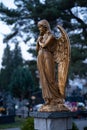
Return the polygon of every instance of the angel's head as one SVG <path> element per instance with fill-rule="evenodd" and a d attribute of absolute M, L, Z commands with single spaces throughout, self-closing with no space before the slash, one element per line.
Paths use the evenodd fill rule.
<path fill-rule="evenodd" d="M 50 31 L 50 25 L 47 20 L 44 19 L 44 20 L 39 21 L 38 23 L 38 27 L 41 35 L 45 35 L 43 34 L 46 33 L 46 31 Z"/>

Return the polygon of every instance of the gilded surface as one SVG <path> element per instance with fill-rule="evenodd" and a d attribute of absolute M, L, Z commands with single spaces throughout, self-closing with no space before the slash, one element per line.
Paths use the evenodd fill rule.
<path fill-rule="evenodd" d="M 50 26 L 47 20 L 42 20 L 38 22 L 38 28 L 40 32 L 40 34 L 37 40 L 37 44 L 36 48 L 38 53 L 37 60 L 37 64 L 40 76 L 40 80 L 42 88 L 42 93 L 45 103 L 40 109 L 39 111 L 45 112 L 58 111 L 66 111 L 68 110 L 64 105 L 63 101 L 65 96 L 65 89 L 67 77 L 68 70 L 70 58 L 70 48 L 69 41 L 68 37 L 66 33 L 62 27 L 58 25 L 58 29 L 59 29 L 61 33 L 61 37 L 58 39 L 53 35 L 51 31 Z M 57 63 L 57 68 L 56 66 Z M 57 73 L 56 71 L 57 69 Z"/>

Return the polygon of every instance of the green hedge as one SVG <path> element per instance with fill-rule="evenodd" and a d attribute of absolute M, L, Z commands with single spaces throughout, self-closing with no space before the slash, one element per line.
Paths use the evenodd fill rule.
<path fill-rule="evenodd" d="M 27 118 L 22 127 L 21 130 L 34 130 L 34 119 L 32 118 Z"/>

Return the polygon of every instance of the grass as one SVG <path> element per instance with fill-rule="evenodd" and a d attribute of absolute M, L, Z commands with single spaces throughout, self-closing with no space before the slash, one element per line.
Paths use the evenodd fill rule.
<path fill-rule="evenodd" d="M 21 118 L 17 117 L 15 117 L 15 122 L 7 124 L 0 124 L 0 129 L 15 128 L 19 128 L 17 127 L 21 128 L 26 119 Z"/>

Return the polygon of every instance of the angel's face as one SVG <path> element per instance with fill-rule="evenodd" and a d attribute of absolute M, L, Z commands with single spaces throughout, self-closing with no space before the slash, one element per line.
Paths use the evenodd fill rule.
<path fill-rule="evenodd" d="M 47 29 L 47 28 L 42 25 L 38 25 L 38 28 L 40 32 L 40 36 L 41 34 L 42 36 L 46 33 Z"/>

